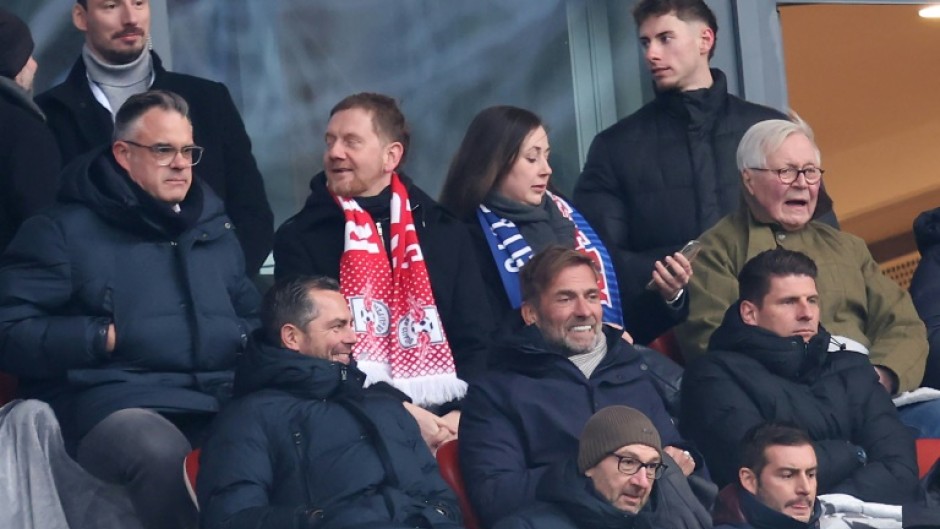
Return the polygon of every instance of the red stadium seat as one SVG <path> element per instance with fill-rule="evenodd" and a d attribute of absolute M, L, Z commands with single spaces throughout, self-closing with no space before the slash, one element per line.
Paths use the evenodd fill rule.
<path fill-rule="evenodd" d="M 188 454 L 184 460 L 183 468 L 184 472 L 184 481 L 191 498 L 198 511 L 198 503 L 196 493 L 196 482 L 199 469 L 199 458 L 201 450 L 197 448 Z"/>
<path fill-rule="evenodd" d="M 9 402 L 14 398 L 17 386 L 17 379 L 13 376 L 6 373 L 0 372 L 0 406 L 1 406 Z"/>
<path fill-rule="evenodd" d="M 918 469 L 919 467 L 919 477 L 923 478 L 938 459 L 940 459 L 940 439 L 917 439 L 916 442 Z"/>
<path fill-rule="evenodd" d="M 454 440 L 441 445 L 438 449 L 436 456 L 440 472 L 444 480 L 456 494 L 463 517 L 463 525 L 468 529 L 481 529 L 482 527 L 477 517 L 473 511 L 466 491 L 458 460 L 458 440 Z"/>
<path fill-rule="evenodd" d="M 657 351 L 676 362 L 676 363 L 684 367 L 684 359 L 675 336 L 671 329 L 651 342 L 649 343 L 649 347 Z"/>

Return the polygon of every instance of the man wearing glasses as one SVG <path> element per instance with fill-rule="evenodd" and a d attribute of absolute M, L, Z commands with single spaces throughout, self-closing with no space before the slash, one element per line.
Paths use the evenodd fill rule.
<path fill-rule="evenodd" d="M 725 312 L 739 297 L 737 275 L 747 261 L 763 251 L 779 247 L 804 253 L 816 262 L 820 272 L 817 286 L 822 300 L 820 322 L 834 335 L 830 349 L 855 351 L 868 354 L 882 384 L 891 395 L 917 388 L 923 378 L 927 352 L 926 332 L 908 294 L 882 274 L 863 240 L 813 220 L 823 176 L 820 153 L 808 124 L 783 120 L 767 120 L 752 126 L 744 136 L 737 150 L 737 165 L 741 175 L 743 197 L 747 207 L 727 216 L 700 238 L 703 245 L 689 288 L 691 293 L 689 319 L 675 330 L 685 359 L 691 360 L 705 353 L 709 339 L 721 323 Z M 930 403 L 907 406 L 902 412 L 902 419 L 921 428 L 921 434 L 939 434 L 940 421 L 919 416 Z"/>
<path fill-rule="evenodd" d="M 523 529 L 534 528 L 579 529 L 607 527 L 630 528 L 665 527 L 711 527 L 711 519 L 700 505 L 694 510 L 698 517 L 679 518 L 681 512 L 699 503 L 684 484 L 684 479 L 676 464 L 664 453 L 659 433 L 648 417 L 638 410 L 625 406 L 610 406 L 599 411 L 588 420 L 580 437 L 577 461 L 569 461 L 554 468 L 542 478 L 537 493 L 537 503 L 497 523 L 493 529 Z"/>
<path fill-rule="evenodd" d="M 153 91 L 131 96 L 116 114 L 113 144 L 85 154 L 64 171 L 57 204 L 26 221 L 0 260 L 0 369 L 19 376 L 19 396 L 47 401 L 56 413 L 67 447 L 85 469 L 102 480 L 124 486 L 143 528 L 196 528 L 196 513 L 181 477 L 182 461 L 231 390 L 235 355 L 243 349 L 256 323 L 259 295 L 245 273 L 239 244 L 221 201 L 203 182 L 193 180 L 192 167 L 200 161 L 203 149 L 195 144 L 186 101 L 171 92 Z"/>

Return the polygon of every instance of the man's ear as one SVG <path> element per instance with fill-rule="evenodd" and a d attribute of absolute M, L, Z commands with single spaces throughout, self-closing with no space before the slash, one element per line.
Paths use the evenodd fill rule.
<path fill-rule="evenodd" d="M 280 330 L 280 335 L 281 345 L 285 348 L 290 349 L 298 352 L 300 348 L 300 336 L 301 332 L 299 328 L 292 324 L 288 323 L 282 326 Z"/>
<path fill-rule="evenodd" d="M 400 163 L 404 154 L 404 148 L 402 143 L 396 141 L 388 144 L 385 149 L 385 158 L 383 166 L 384 172 L 390 173 L 396 170 Z"/>
<path fill-rule="evenodd" d="M 79 30 L 83 32 L 87 32 L 87 19 L 86 17 L 87 13 L 85 8 L 81 6 L 77 1 L 73 6 L 72 13 L 72 17 L 73 25 Z"/>
<path fill-rule="evenodd" d="M 129 156 L 130 150 L 127 144 L 120 142 L 116 142 L 112 144 L 112 154 L 117 162 L 124 170 L 129 172 L 130 168 Z"/>
<path fill-rule="evenodd" d="M 741 174 L 742 183 L 748 195 L 752 196 L 754 195 L 753 184 L 753 176 L 752 172 L 747 169 L 742 169 Z"/>
<path fill-rule="evenodd" d="M 758 478 L 754 472 L 750 469 L 745 467 L 739 468 L 739 481 L 742 487 L 752 494 L 756 495 L 758 490 Z"/>
<path fill-rule="evenodd" d="M 707 24 L 703 24 L 704 27 L 700 30 L 699 42 L 700 54 L 707 56 L 715 44 L 715 33 Z"/>
<path fill-rule="evenodd" d="M 759 309 L 756 304 L 748 300 L 742 300 L 739 307 L 740 315 L 745 324 L 757 326 L 757 318 Z"/>
<path fill-rule="evenodd" d="M 521 308 L 521 314 L 524 321 L 526 325 L 531 325 L 537 323 L 537 312 L 535 308 L 531 303 L 527 302 L 523 302 Z"/>

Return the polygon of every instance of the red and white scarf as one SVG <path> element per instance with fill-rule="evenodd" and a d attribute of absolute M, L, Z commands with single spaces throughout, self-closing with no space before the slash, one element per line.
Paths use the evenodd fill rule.
<path fill-rule="evenodd" d="M 431 288 L 429 276 L 414 224 L 407 191 L 397 174 L 392 174 L 391 185 L 390 236 L 391 262 L 386 252 L 381 234 L 370 214 L 361 208 L 354 199 L 333 195 L 345 216 L 344 251 L 340 261 L 340 289 L 349 302 L 358 342 L 352 349 L 358 366 L 367 376 L 367 385 L 382 381 L 390 383 L 408 395 L 418 405 L 440 404 L 462 397 L 466 392 L 467 384 L 457 378 L 453 356 L 444 331 Z"/>

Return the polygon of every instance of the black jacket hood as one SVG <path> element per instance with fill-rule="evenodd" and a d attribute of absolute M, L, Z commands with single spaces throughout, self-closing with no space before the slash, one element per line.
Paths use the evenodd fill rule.
<path fill-rule="evenodd" d="M 345 395 L 354 395 L 362 392 L 365 375 L 352 363 L 347 365 L 307 356 L 282 347 L 269 345 L 263 341 L 260 329 L 253 336 L 248 350 L 240 357 L 236 368 L 234 393 L 239 396 L 265 389 L 281 390 L 303 399 L 316 399 L 320 400 Z"/>
<path fill-rule="evenodd" d="M 812 374 L 822 366 L 825 360 L 831 338 L 830 334 L 820 324 L 818 333 L 807 344 L 800 336 L 782 337 L 762 328 L 746 324 L 740 317 L 740 300 L 726 311 L 722 324 L 712 335 L 709 345 L 709 351 L 729 351 L 741 353 L 757 360 L 771 372 L 779 376 L 793 380 L 810 380 Z"/>
<path fill-rule="evenodd" d="M 66 166 L 60 176 L 61 182 L 57 198 L 59 202 L 80 204 L 92 210 L 110 224 L 144 235 L 174 238 L 187 229 L 224 215 L 224 205 L 195 178 L 186 197 L 180 204 L 180 213 L 175 213 L 170 206 L 155 199 L 133 181 L 117 163 L 111 152 L 111 147 L 107 144 L 81 156 Z"/>

